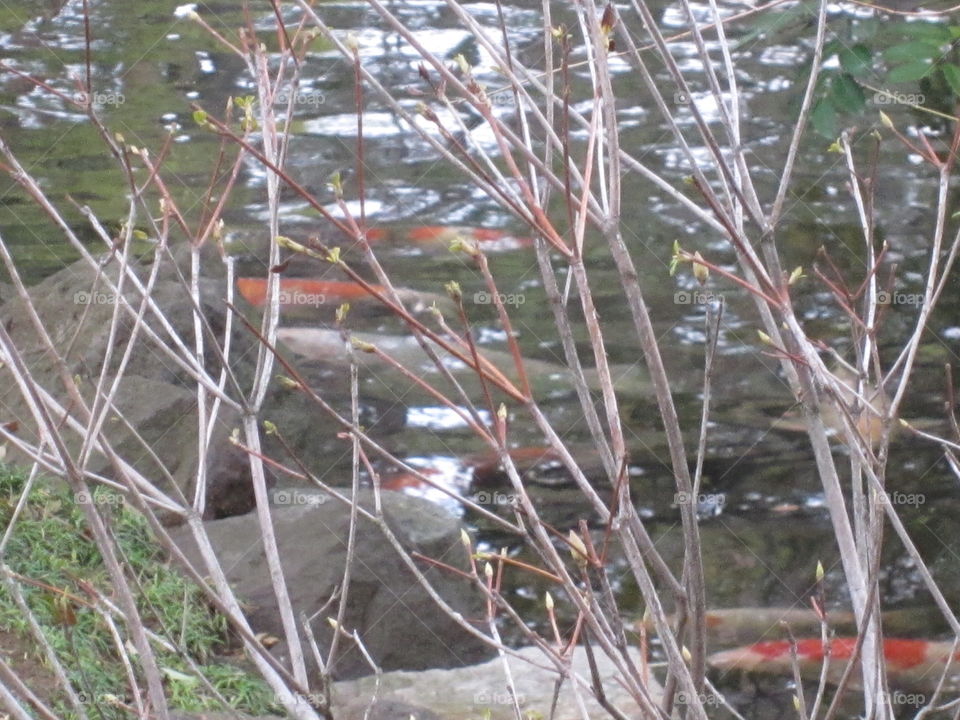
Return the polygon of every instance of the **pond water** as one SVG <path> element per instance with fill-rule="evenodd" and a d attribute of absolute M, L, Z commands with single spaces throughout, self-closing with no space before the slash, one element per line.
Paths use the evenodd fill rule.
<path fill-rule="evenodd" d="M 804 435 L 769 429 L 791 402 L 774 363 L 757 340 L 754 305 L 740 289 L 713 285 L 725 300 L 702 521 L 709 602 L 716 607 L 805 604 L 818 558 L 827 566 L 830 598 L 842 605 L 844 593 L 823 498 Z M 171 2 L 95 2 L 93 12 L 95 86 L 105 124 L 135 145 L 158 149 L 170 135 L 173 147 L 164 167 L 173 193 L 187 208 L 201 200 L 216 150 L 216 139 L 192 122 L 191 102 L 219 115 L 229 95 L 253 94 L 244 66 L 191 22 L 174 19 Z M 664 346 L 691 448 L 698 429 L 706 305 L 686 296 L 697 289 L 688 272 L 672 279 L 666 271 L 675 239 L 733 269 L 734 258 L 725 242 L 642 178 L 626 176 L 623 224 Z M 523 229 L 393 118 L 380 99 L 369 95 L 366 115 L 367 213 L 373 225 L 391 228 L 456 225 L 501 229 L 523 235 Z M 117 224 L 126 213 L 126 189 L 88 121 L 69 106 L 10 73 L 0 75 L 0 135 L 53 194 L 82 233 L 83 223 L 65 197 L 91 206 L 105 222 Z M 326 184 L 334 171 L 343 173 L 349 191 L 355 165 L 355 119 L 351 68 L 320 45 L 305 63 L 288 166 L 292 177 L 332 203 Z M 853 271 L 864 254 L 842 162 L 820 137 L 806 139 L 780 238 L 787 266 L 811 266 L 818 248 L 825 245 L 842 268 Z M 772 199 L 798 98 L 798 69 L 807 58 L 805 47 L 788 34 L 769 40 L 750 39 L 737 49 L 746 100 L 743 133 L 761 189 Z M 893 446 L 888 476 L 897 490 L 924 498 L 902 512 L 952 602 L 960 599 L 955 543 L 960 515 L 955 482 L 936 448 L 902 436 Z M 468 488 L 470 478 L 458 459 L 483 449 L 469 431 L 432 403 L 409 397 L 400 410 L 390 388 L 370 382 L 363 389 L 370 412 L 384 420 L 375 433 L 391 450 L 432 471 L 457 490 L 482 493 L 493 506 L 502 498 L 503 487 Z M 937 193 L 931 170 L 905 159 L 905 152 L 891 141 L 885 143 L 878 176 L 877 229 L 890 244 L 899 293 L 919 293 Z M 83 22 L 78 3 L 16 2 L 0 14 L 2 61 L 71 94 L 84 65 Z M 625 401 L 633 450 L 632 483 L 650 530 L 669 561 L 679 558 L 679 518 L 667 456 L 657 432 L 653 402 L 642 392 L 628 392 Z M 323 17 L 333 28 L 355 30 L 365 65 L 409 107 L 420 100 L 416 57 L 362 1 L 323 3 Z M 516 297 L 513 319 L 524 352 L 538 360 L 557 361 L 561 356 L 532 251 L 520 249 L 490 255 L 501 290 Z M 677 185 L 688 171 L 636 73 L 618 62 L 614 66 L 624 146 Z M 35 281 L 75 259 L 69 248 L 17 188 L 0 178 L 0 231 Z M 945 294 L 922 349 L 922 362 L 903 417 L 941 417 L 944 396 L 942 366 L 960 354 L 960 293 L 955 282 Z M 494 68 L 441 0 L 388 3 L 429 49 L 448 59 L 462 52 L 492 84 Z M 444 250 L 388 248 L 382 256 L 398 285 L 443 294 L 443 282 L 456 279 L 468 295 L 484 290 L 474 266 Z M 261 274 L 266 229 L 262 170 L 248 164 L 227 215 L 227 237 L 246 274 Z M 639 354 L 611 261 L 600 242 L 589 242 L 588 258 L 611 359 L 624 369 L 635 365 Z M 846 321 L 822 285 L 808 278 L 796 291 L 810 332 L 842 349 Z M 918 574 L 892 542 L 882 565 L 885 600 L 892 608 L 928 604 Z M 517 57 L 534 63 L 542 49 L 540 5 L 520 0 L 503 7 Z M 563 528 L 585 512 L 575 493 L 541 469 L 535 495 L 548 519 Z M 547 385 L 544 406 L 560 431 L 589 458 L 589 439 L 572 395 Z M 285 194 L 282 233 L 300 239 L 328 230 L 299 198 Z M 220 2 L 199 9 L 229 38 L 244 21 L 240 3 Z M 476 337 L 490 349 L 505 349 L 504 336 L 489 308 L 476 306 Z M 675 51 L 695 90 L 691 100 L 710 112 L 692 47 L 680 43 Z M 883 343 L 892 348 L 912 322 L 916 308 L 902 305 L 890 307 Z M 534 615 L 545 587 L 514 577 L 510 593 Z M 684 29 L 678 4 L 657 0 L 653 11 L 667 30 Z M 271 14 L 263 3 L 251 4 L 262 41 L 275 48 Z M 625 613 L 642 612 L 636 587 L 625 578 L 616 583 Z M 831 23 L 839 28 L 869 16 L 851 6 L 835 6 Z M 496 4 L 470 1 L 464 7 L 486 24 L 496 22 Z M 349 457 L 329 438 L 332 476 L 341 471 L 346 480 Z M 511 540 L 481 526 L 484 544 L 524 554 Z M 465 112 L 473 140 L 492 151 L 492 138 Z M 541 446 L 543 437 L 520 426 L 514 437 L 518 446 Z M 390 319 L 368 320 L 365 330 L 397 331 Z M 584 99 L 585 68 L 574 71 L 574 96 Z M 729 27 L 732 37 L 747 37 L 753 27 L 748 20 Z M 724 13 L 741 12 L 746 5 L 723 2 Z M 576 23 L 559 7 L 554 22 Z M 680 120 L 689 123 L 689 113 L 677 97 Z M 503 101 L 496 111 L 508 117 L 514 109 Z M 698 13 L 710 14 L 707 3 L 695 3 Z"/>

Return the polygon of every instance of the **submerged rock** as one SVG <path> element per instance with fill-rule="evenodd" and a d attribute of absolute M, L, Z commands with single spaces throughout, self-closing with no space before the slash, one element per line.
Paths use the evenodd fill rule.
<path fill-rule="evenodd" d="M 296 354 L 310 361 L 343 367 L 349 366 L 350 356 L 339 329 L 313 327 L 286 327 L 279 330 L 278 339 Z M 437 383 L 439 375 L 436 365 L 424 351 L 417 338 L 411 334 L 395 335 L 376 333 L 353 332 L 350 337 L 362 345 L 373 346 L 418 376 Z M 436 400 L 376 353 L 355 351 L 352 356 L 364 371 L 364 375 L 376 381 L 371 389 L 375 392 L 377 386 L 388 388 L 391 396 L 419 400 L 426 397 L 431 403 Z M 564 364 L 534 358 L 524 358 L 524 368 L 536 398 L 558 397 L 573 394 L 572 371 Z M 645 369 L 635 366 L 615 366 L 610 367 L 615 387 L 622 396 L 635 397 L 650 394 L 650 385 Z M 467 363 L 435 344 L 430 343 L 445 368 L 456 376 L 472 399 L 482 397 L 482 388 L 476 373 Z M 507 351 L 483 347 L 478 349 L 482 356 L 519 389 L 519 382 L 513 355 Z M 593 368 L 584 368 L 584 375 L 588 386 L 595 390 L 600 388 L 599 373 Z M 461 345 L 459 349 L 466 358 L 470 356 L 470 348 Z M 445 381 L 438 387 L 447 388 Z"/>

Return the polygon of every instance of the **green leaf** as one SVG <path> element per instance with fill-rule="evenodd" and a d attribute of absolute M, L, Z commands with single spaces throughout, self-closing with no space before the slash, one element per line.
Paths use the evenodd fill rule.
<path fill-rule="evenodd" d="M 950 26 L 948 29 L 953 39 L 960 38 L 960 26 Z"/>
<path fill-rule="evenodd" d="M 849 113 L 858 113 L 865 107 L 866 102 L 862 88 L 857 83 L 849 74 L 841 74 L 834 79 L 830 99 L 837 109 Z"/>
<path fill-rule="evenodd" d="M 836 126 L 837 126 L 836 111 L 833 105 L 825 97 L 819 100 L 811 113 L 811 123 L 815 131 L 821 136 L 832 139 L 836 137 L 837 133 Z"/>
<path fill-rule="evenodd" d="M 903 23 L 900 28 L 905 35 L 915 38 L 929 40 L 939 43 L 950 42 L 953 36 L 950 28 L 946 24 L 921 21 Z"/>
<path fill-rule="evenodd" d="M 926 59 L 933 60 L 942 56 L 942 46 L 938 44 L 922 41 L 914 41 L 891 46 L 882 52 L 885 60 L 891 63 L 909 63 Z"/>
<path fill-rule="evenodd" d="M 859 44 L 844 50 L 839 54 L 839 60 L 842 68 L 848 73 L 853 76 L 863 74 L 871 69 L 871 51 L 864 44 Z"/>
<path fill-rule="evenodd" d="M 910 82 L 919 80 L 928 74 L 933 66 L 930 62 L 922 61 L 924 62 L 914 62 L 899 66 L 890 71 L 887 80 L 892 83 Z"/>
<path fill-rule="evenodd" d="M 944 64 L 942 67 L 942 71 L 945 79 L 955 95 L 960 96 L 960 67 L 954 64 Z"/>

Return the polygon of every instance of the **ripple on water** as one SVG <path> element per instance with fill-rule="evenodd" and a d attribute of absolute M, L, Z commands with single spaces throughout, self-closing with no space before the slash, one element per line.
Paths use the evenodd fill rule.
<path fill-rule="evenodd" d="M 438 431 L 460 429 L 468 426 L 461 414 L 450 408 L 445 407 L 417 407 L 407 408 L 406 423 L 407 427 Z M 492 422 L 489 412 L 480 409 L 479 414 L 485 424 Z M 463 408 L 459 409 L 466 412 Z"/>

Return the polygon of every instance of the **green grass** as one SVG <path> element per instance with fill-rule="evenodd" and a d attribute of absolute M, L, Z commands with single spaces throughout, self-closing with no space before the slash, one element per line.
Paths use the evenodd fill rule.
<path fill-rule="evenodd" d="M 123 666 L 111 635 L 101 614 L 70 596 L 90 600 L 82 585 L 87 582 L 112 599 L 110 579 L 71 492 L 47 481 L 34 486 L 2 560 L 15 572 L 39 584 L 19 583 L 24 596 L 65 668 L 77 692 L 82 694 L 90 720 L 127 718 L 130 714 L 110 701 L 114 698 L 129 704 L 131 697 Z M 178 650 L 174 652 L 156 650 L 171 707 L 189 711 L 237 710 L 257 715 L 280 711 L 272 701 L 273 694 L 262 680 L 230 664 L 217 660 L 216 653 L 225 647 L 228 629 L 223 618 L 211 611 L 199 589 L 168 565 L 161 549 L 140 515 L 124 505 L 119 495 L 100 487 L 95 493 L 98 511 L 109 521 L 143 620 L 149 629 L 169 640 Z M 0 532 L 6 531 L 25 485 L 25 473 L 0 464 Z M 29 635 L 27 622 L 6 588 L 0 585 L 0 627 L 23 638 L 25 648 L 37 646 Z M 64 719 L 76 717 L 59 688 L 47 687 L 41 694 Z M 183 658 L 188 655 L 200 668 L 206 678 L 229 703 L 225 708 L 193 672 Z M 145 687 L 134 657 L 134 666 L 141 688 Z M 129 648 L 122 623 L 115 622 Z M 38 648 L 36 657 L 44 662 Z"/>

